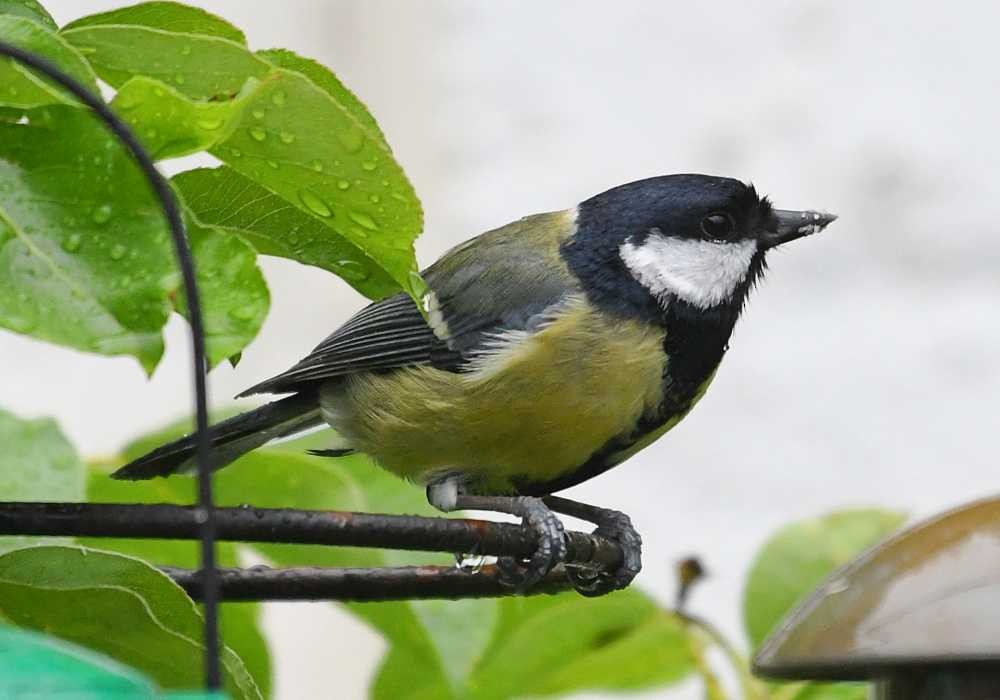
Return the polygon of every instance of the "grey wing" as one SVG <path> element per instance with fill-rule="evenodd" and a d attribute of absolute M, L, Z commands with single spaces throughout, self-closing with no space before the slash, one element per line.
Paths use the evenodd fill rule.
<path fill-rule="evenodd" d="M 489 337 L 507 330 L 530 330 L 546 317 L 546 311 L 577 289 L 575 281 L 557 258 L 553 261 L 538 250 L 529 218 L 481 236 L 448 252 L 424 273 L 430 292 L 425 299 L 429 316 L 426 320 L 410 296 L 402 293 L 367 306 L 317 346 L 307 357 L 285 372 L 248 389 L 239 396 L 263 393 L 283 393 L 304 390 L 311 383 L 358 372 L 390 370 L 403 367 L 425 365 L 450 371 L 463 372 L 466 362 Z"/>
<path fill-rule="evenodd" d="M 446 343 L 436 336 L 409 295 L 402 293 L 370 305 L 348 320 L 345 324 L 319 344 L 311 353 L 285 372 L 245 390 L 240 397 L 263 393 L 285 393 L 303 390 L 310 383 L 357 372 L 384 370 L 407 366 L 423 365 L 450 366 L 462 360 L 459 355 L 449 350 Z"/>

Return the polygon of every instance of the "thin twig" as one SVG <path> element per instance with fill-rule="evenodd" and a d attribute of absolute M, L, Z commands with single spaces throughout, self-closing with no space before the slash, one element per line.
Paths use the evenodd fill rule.
<path fill-rule="evenodd" d="M 720 649 L 739 679 L 743 697 L 747 700 L 765 700 L 768 696 L 766 686 L 760 681 L 752 676 L 749 669 L 749 661 L 722 633 L 714 624 L 702 617 L 679 610 L 675 612 L 685 624 L 698 630 L 709 640 Z"/>

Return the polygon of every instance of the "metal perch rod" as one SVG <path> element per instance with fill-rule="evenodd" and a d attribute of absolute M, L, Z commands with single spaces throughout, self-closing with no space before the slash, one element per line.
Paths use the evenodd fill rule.
<path fill-rule="evenodd" d="M 216 508 L 217 539 L 228 541 L 345 546 L 444 552 L 470 552 L 480 555 L 528 557 L 536 550 L 535 535 L 518 525 L 481 520 L 326 511 L 242 507 Z M 501 585 L 494 567 L 486 566 L 474 572 L 451 567 L 405 567 L 362 569 L 272 569 L 264 568 L 219 570 L 223 600 L 384 600 L 410 598 L 453 598 L 503 595 L 514 591 Z M 200 525 L 197 507 L 160 504 L 29 503 L 0 503 L 0 535 L 63 536 L 198 539 Z M 618 544 L 599 536 L 572 531 L 566 533 L 568 564 L 610 571 L 621 565 L 622 551 Z M 172 568 L 163 569 L 196 597 L 200 597 L 200 573 Z M 554 592 L 572 587 L 560 566 L 534 592 Z"/>

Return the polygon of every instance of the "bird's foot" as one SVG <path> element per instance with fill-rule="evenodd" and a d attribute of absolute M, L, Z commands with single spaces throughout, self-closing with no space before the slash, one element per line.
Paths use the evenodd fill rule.
<path fill-rule="evenodd" d="M 517 503 L 514 515 L 520 515 L 522 519 L 522 526 L 529 528 L 537 537 L 537 548 L 528 560 L 519 561 L 512 557 L 500 557 L 497 562 L 501 583 L 523 592 L 528 590 L 538 583 L 557 565 L 565 561 L 567 550 L 564 529 L 560 519 L 540 499 L 531 497 L 519 497 L 511 499 Z"/>
<path fill-rule="evenodd" d="M 628 587 L 642 568 L 641 554 L 642 550 L 642 539 L 626 514 L 615 510 L 599 508 L 557 497 L 549 497 L 545 500 L 553 510 L 593 522 L 598 526 L 592 533 L 620 544 L 623 554 L 623 564 L 614 572 L 605 572 L 586 567 L 569 567 L 569 577 L 577 591 L 584 596 L 595 597 Z"/>
<path fill-rule="evenodd" d="M 523 561 L 510 557 L 500 557 L 497 562 L 501 582 L 522 592 L 526 591 L 543 579 L 555 566 L 565 561 L 567 554 L 567 547 L 563 525 L 556 514 L 540 498 L 520 496 L 483 496 L 465 493 L 462 484 L 455 478 L 447 478 L 429 485 L 427 491 L 428 502 L 442 511 L 469 510 L 491 511 L 510 514 L 521 518 L 523 526 L 529 528 L 536 536 L 537 548 L 531 557 Z"/>

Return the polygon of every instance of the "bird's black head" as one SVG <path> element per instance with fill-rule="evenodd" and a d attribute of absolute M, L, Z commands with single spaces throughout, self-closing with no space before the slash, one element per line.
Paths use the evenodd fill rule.
<path fill-rule="evenodd" d="M 591 198 L 578 205 L 576 233 L 564 244 L 563 253 L 571 269 L 581 280 L 592 301 L 607 309 L 632 315 L 660 316 L 670 307 L 682 307 L 695 314 L 737 316 L 747 294 L 764 269 L 764 253 L 772 247 L 821 230 L 836 217 L 811 211 L 777 210 L 751 186 L 734 179 L 693 174 L 656 177 L 622 185 Z"/>

